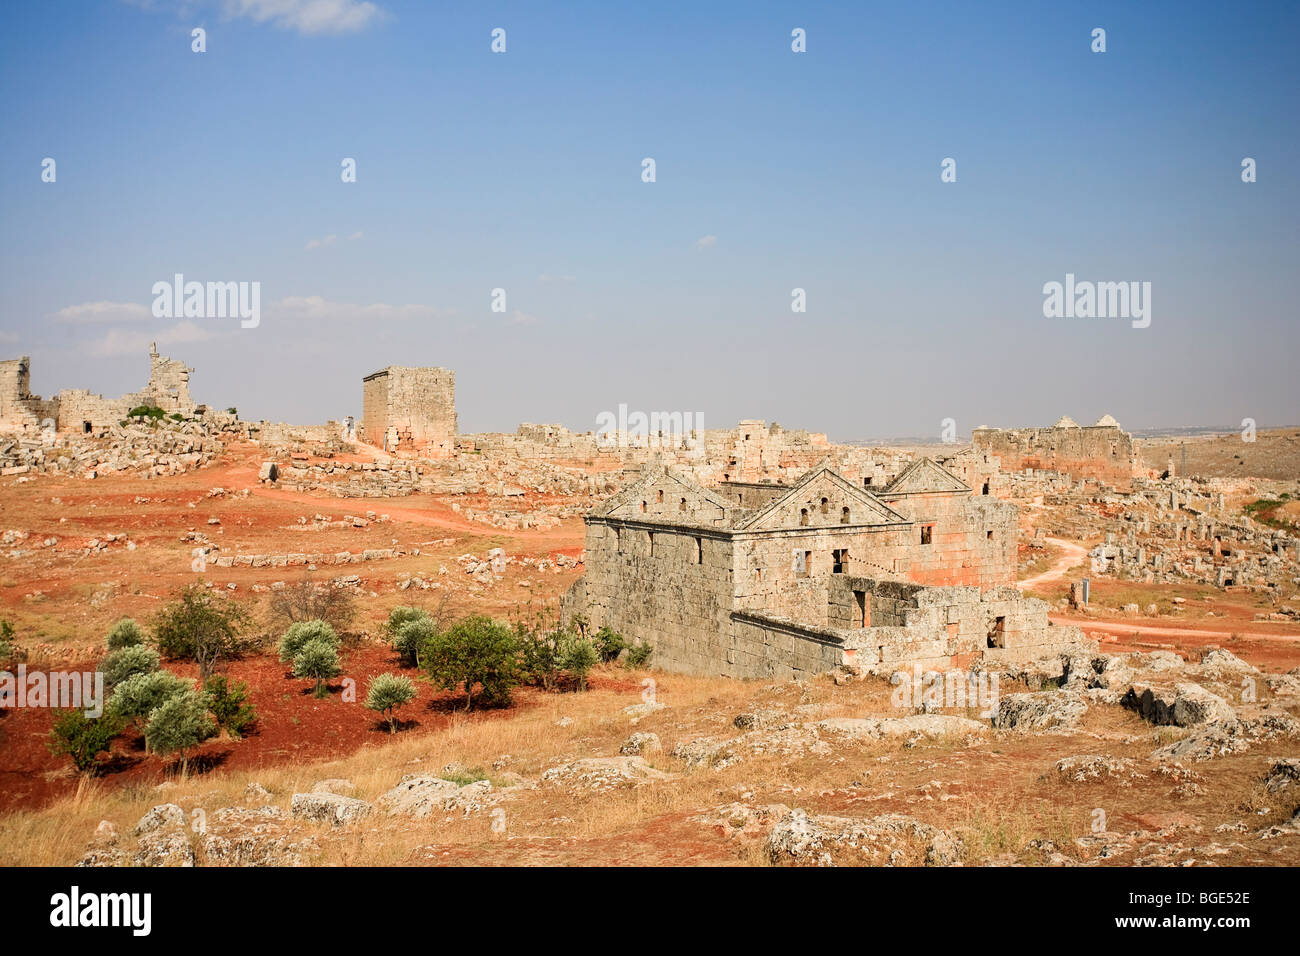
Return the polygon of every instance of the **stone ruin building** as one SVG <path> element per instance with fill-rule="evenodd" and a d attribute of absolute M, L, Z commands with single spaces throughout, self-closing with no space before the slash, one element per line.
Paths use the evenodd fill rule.
<path fill-rule="evenodd" d="M 57 431 L 75 431 L 88 434 L 116 425 L 138 406 L 154 406 L 168 413 L 191 418 L 199 408 L 190 397 L 188 381 L 192 370 L 183 363 L 158 354 L 155 343 L 150 345 L 150 373 L 147 385 L 141 391 L 111 399 L 80 389 L 64 389 L 50 400 L 30 393 L 30 357 L 0 361 L 0 427 L 12 430 L 39 430 L 52 421 Z"/>
<path fill-rule="evenodd" d="M 1044 602 L 1023 598 L 1015 588 L 1017 507 L 994 497 L 972 494 L 971 488 L 927 458 L 921 458 L 874 492 L 822 464 L 793 485 L 727 482 L 712 490 L 669 468 L 654 469 L 586 517 L 586 571 L 564 598 L 563 616 L 583 615 L 594 629 L 607 624 L 627 638 L 653 644 L 657 665 L 668 670 L 749 678 L 785 678 L 850 664 L 888 672 L 900 665 L 951 666 L 981 656 L 994 660 L 1027 660 L 1081 647 L 1082 637 L 1077 628 L 1050 626 Z"/>
<path fill-rule="evenodd" d="M 982 427 L 975 429 L 972 435 L 974 451 L 1000 458 L 1002 468 L 1008 471 L 1031 469 L 1048 470 L 1112 483 L 1123 482 L 1145 473 L 1140 464 L 1139 443 L 1108 414 L 1091 426 L 1080 426 L 1066 415 L 1050 428 L 1001 429 Z"/>
<path fill-rule="evenodd" d="M 363 413 L 359 435 L 365 442 L 392 454 L 408 454 L 431 459 L 451 458 L 456 451 L 457 421 L 455 406 L 455 372 L 449 369 L 389 366 L 365 377 L 363 381 Z"/>

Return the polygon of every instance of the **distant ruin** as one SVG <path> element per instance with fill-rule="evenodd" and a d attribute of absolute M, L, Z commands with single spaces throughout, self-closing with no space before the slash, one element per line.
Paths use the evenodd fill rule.
<path fill-rule="evenodd" d="M 140 391 L 112 399 L 81 389 L 62 390 L 51 400 L 30 393 L 30 357 L 0 361 L 0 427 L 22 430 L 42 430 L 52 424 L 57 431 L 93 432 L 118 424 L 134 408 L 142 406 L 156 407 L 168 414 L 192 417 L 198 408 L 189 393 L 189 376 L 193 370 L 181 362 L 160 355 L 152 343 L 149 354 L 151 366 L 147 385 Z"/>
<path fill-rule="evenodd" d="M 408 453 L 431 459 L 451 458 L 456 452 L 457 420 L 455 408 L 455 372 L 449 369 L 390 366 L 365 377 L 363 381 L 363 412 L 359 438 L 390 453 Z"/>
<path fill-rule="evenodd" d="M 975 451 L 1000 458 L 1003 469 L 1010 471 L 1030 469 L 1048 470 L 1069 474 L 1077 478 L 1088 478 L 1111 482 L 1125 482 L 1144 473 L 1139 457 L 1139 443 L 1108 414 L 1091 426 L 1080 426 L 1066 415 L 1050 428 L 1029 428 L 1001 429 L 981 427 L 974 430 L 972 440 Z"/>

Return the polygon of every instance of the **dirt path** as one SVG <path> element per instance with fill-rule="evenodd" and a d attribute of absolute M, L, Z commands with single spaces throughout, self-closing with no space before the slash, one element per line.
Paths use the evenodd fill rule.
<path fill-rule="evenodd" d="M 1122 636 L 1143 635 L 1170 637 L 1230 638 L 1234 635 L 1252 640 L 1294 643 L 1300 641 L 1300 635 L 1288 635 L 1241 628 L 1236 628 L 1230 631 L 1170 625 L 1129 623 L 1124 621 L 1100 620 L 1084 617 L 1074 617 L 1051 614 L 1049 619 L 1056 624 L 1079 626 L 1086 631 L 1098 631 Z"/>
<path fill-rule="evenodd" d="M 1089 551 L 1085 546 L 1059 538 L 1045 537 L 1044 541 L 1061 549 L 1062 553 L 1051 568 L 1037 575 L 1019 582 L 1017 587 L 1023 590 L 1062 579 L 1070 569 L 1084 562 Z"/>

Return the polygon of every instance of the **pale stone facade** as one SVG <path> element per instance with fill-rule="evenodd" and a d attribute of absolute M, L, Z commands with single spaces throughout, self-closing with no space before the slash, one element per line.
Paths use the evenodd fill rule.
<path fill-rule="evenodd" d="M 455 372 L 449 369 L 390 366 L 365 377 L 363 381 L 363 412 L 360 436 L 366 442 L 391 453 L 412 453 L 430 459 L 451 458 L 455 453 L 457 422 L 455 407 Z"/>
<path fill-rule="evenodd" d="M 141 391 L 116 398 L 108 398 L 80 389 L 61 390 L 54 399 L 45 400 L 30 393 L 30 357 L 0 362 L 0 427 L 15 429 L 40 428 L 44 422 L 52 421 L 58 431 L 95 432 L 118 424 L 133 409 L 140 406 L 156 407 L 167 413 L 189 418 L 198 410 L 189 393 L 189 376 L 193 370 L 181 362 L 159 354 L 155 345 L 150 344 L 150 374 L 147 384 Z"/>
<path fill-rule="evenodd" d="M 929 459 L 919 459 L 875 494 L 823 465 L 812 468 L 794 487 L 730 482 L 713 491 L 667 469 L 655 470 L 587 516 L 586 573 L 565 597 L 565 615 L 584 614 L 593 628 L 608 625 L 628 638 L 653 644 L 657 666 L 670 670 L 741 677 L 786 677 L 852 663 L 874 668 L 915 661 L 934 666 L 977 654 L 1017 660 L 1073 645 L 1081 638 L 1075 629 L 1049 627 L 1043 602 L 1022 599 L 1014 587 L 1017 509 L 1011 504 L 978 494 Z"/>
<path fill-rule="evenodd" d="M 1078 478 L 1093 478 L 1113 483 L 1125 481 L 1145 473 L 1140 464 L 1139 443 L 1108 414 L 1091 426 L 1081 426 L 1065 416 L 1050 428 L 1020 428 L 1016 429 L 976 428 L 972 436 L 973 447 L 978 452 L 999 458 L 1003 468 L 1009 471 L 1040 469 L 1066 473 Z"/>

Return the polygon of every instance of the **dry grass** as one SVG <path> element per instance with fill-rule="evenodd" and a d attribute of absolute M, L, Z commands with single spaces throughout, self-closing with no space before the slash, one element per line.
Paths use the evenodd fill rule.
<path fill-rule="evenodd" d="M 507 716 L 460 715 L 435 732 L 395 736 L 343 759 L 275 765 L 252 772 L 214 772 L 173 781 L 160 792 L 147 786 L 117 788 L 92 780 L 75 796 L 41 810 L 0 817 L 0 865 L 68 865 L 80 858 L 101 819 L 110 820 L 125 837 L 149 807 L 168 801 L 187 811 L 244 805 L 244 787 L 255 781 L 271 791 L 273 804 L 288 809 L 291 796 L 326 778 L 345 778 L 356 784 L 356 796 L 371 801 L 410 773 L 477 775 L 507 785 L 516 773 L 529 782 L 496 805 L 506 812 L 506 832 L 494 832 L 491 814 L 450 812 L 422 820 L 384 817 L 337 830 L 293 822 L 287 826 L 318 843 L 310 862 L 325 865 L 500 863 L 575 865 L 625 863 L 769 865 L 761 838 L 695 822 L 694 817 L 730 803 L 780 804 L 814 813 L 858 818 L 902 812 L 961 837 L 967 865 L 995 861 L 1043 865 L 1053 850 L 1083 862 L 1090 858 L 1074 841 L 1090 833 L 1094 809 L 1104 808 L 1111 832 L 1148 831 L 1192 820 L 1205 835 L 1221 822 L 1246 819 L 1252 829 L 1285 820 L 1300 800 L 1265 794 L 1259 783 L 1270 762 L 1264 753 L 1226 757 L 1194 766 L 1199 792 L 1175 794 L 1177 780 L 1153 773 L 1145 755 L 1180 731 L 1151 727 L 1120 708 L 1092 707 L 1076 733 L 1035 735 L 993 733 L 970 739 L 944 738 L 913 742 L 825 737 L 828 749 L 755 752 L 736 747 L 743 759 L 721 769 L 691 768 L 670 753 L 676 743 L 709 737 L 725 741 L 742 733 L 731 725 L 736 714 L 771 709 L 803 722 L 838 716 L 896 716 L 888 684 L 873 679 L 837 687 L 829 678 L 775 685 L 654 673 L 643 675 L 655 678 L 657 697 L 668 706 L 634 722 L 622 709 L 640 698 L 634 691 L 609 689 L 550 695 Z M 598 793 L 538 783 L 545 769 L 580 758 L 617 755 L 621 743 L 635 730 L 657 733 L 664 749 L 645 758 L 672 778 Z M 1068 784 L 1049 772 L 1056 759 L 1085 752 L 1132 758 L 1135 771 L 1123 778 Z M 1285 854 L 1278 860 L 1241 854 L 1241 862 L 1297 862 L 1300 838 L 1270 842 Z M 608 669 L 606 679 L 628 678 L 626 671 Z"/>

